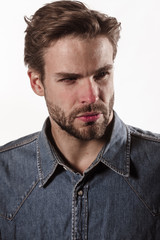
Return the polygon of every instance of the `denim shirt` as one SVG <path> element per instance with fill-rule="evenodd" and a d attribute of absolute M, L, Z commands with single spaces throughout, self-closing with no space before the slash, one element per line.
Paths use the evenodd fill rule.
<path fill-rule="evenodd" d="M 51 144 L 46 134 L 46 129 L 49 122 L 49 118 L 45 123 L 41 132 L 33 134 L 7 144 L 0 148 L 0 240 L 7 240 L 87 240 L 160 240 L 160 135 L 145 131 L 125 125 L 115 113 L 113 127 L 109 142 L 98 155 L 96 159 L 90 167 L 82 175 L 73 171 L 63 163 L 60 155 Z"/>

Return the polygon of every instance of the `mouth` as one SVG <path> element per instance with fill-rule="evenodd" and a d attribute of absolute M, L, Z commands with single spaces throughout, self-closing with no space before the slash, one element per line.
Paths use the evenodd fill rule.
<path fill-rule="evenodd" d="M 96 121 L 101 117 L 102 113 L 92 112 L 87 112 L 83 114 L 82 114 L 79 116 L 77 116 L 77 120 L 78 119 L 84 122 L 95 122 Z"/>

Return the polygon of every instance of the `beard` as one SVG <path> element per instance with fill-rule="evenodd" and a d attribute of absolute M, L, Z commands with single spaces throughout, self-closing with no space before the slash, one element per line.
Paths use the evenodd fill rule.
<path fill-rule="evenodd" d="M 46 98 L 46 102 L 49 113 L 50 116 L 53 121 L 57 123 L 60 128 L 65 131 L 70 135 L 81 140 L 86 140 L 99 139 L 103 137 L 105 135 L 106 129 L 110 121 L 110 118 L 113 110 L 114 100 L 114 94 L 113 94 L 109 101 L 108 106 L 102 103 L 94 103 L 87 105 L 84 106 L 80 108 L 77 108 L 71 112 L 68 116 L 66 116 L 64 110 L 59 107 L 58 106 L 51 103 Z M 103 120 L 99 122 L 99 121 L 84 122 L 82 126 L 78 128 L 78 127 L 74 126 L 74 122 L 78 114 L 84 113 L 86 112 L 100 112 L 103 116 Z"/>

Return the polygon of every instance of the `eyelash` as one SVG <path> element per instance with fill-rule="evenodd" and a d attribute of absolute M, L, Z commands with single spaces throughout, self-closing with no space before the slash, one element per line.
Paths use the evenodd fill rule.
<path fill-rule="evenodd" d="M 70 77 L 72 78 L 65 78 L 58 80 L 61 82 L 65 82 L 69 84 L 75 83 L 74 82 L 78 79 L 74 78 Z"/>
<path fill-rule="evenodd" d="M 105 75 L 110 75 L 110 72 L 108 71 L 104 71 L 99 73 L 95 76 L 93 77 L 97 80 L 98 80 L 103 78 L 107 76 Z"/>

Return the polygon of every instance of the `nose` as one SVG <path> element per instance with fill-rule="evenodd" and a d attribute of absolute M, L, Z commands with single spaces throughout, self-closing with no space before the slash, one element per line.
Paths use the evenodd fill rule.
<path fill-rule="evenodd" d="M 88 78 L 81 80 L 84 82 L 81 85 L 81 87 L 79 91 L 79 99 L 80 103 L 84 104 L 88 104 L 95 103 L 98 99 L 98 87 L 96 83 L 95 83 L 93 79 L 89 78 Z"/>

